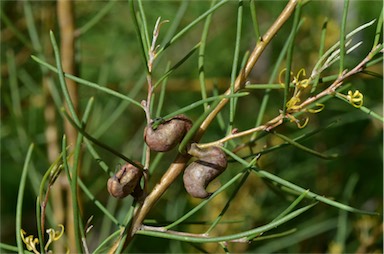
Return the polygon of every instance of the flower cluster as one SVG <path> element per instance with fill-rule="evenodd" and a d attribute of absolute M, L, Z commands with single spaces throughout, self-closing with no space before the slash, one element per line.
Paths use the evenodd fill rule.
<path fill-rule="evenodd" d="M 308 79 L 304 79 L 300 80 L 301 75 L 302 76 L 306 76 L 306 74 L 305 69 L 301 68 L 295 77 L 292 71 L 291 74 L 293 76 L 293 80 L 292 82 L 294 86 L 294 91 L 292 96 L 288 102 L 286 103 L 286 107 L 288 112 L 292 112 L 297 111 L 301 109 L 299 103 L 301 102 L 301 98 L 300 97 L 302 93 L 309 85 L 310 80 Z M 284 84 L 281 80 L 281 75 L 287 70 L 285 69 L 284 69 L 280 72 L 279 79 L 280 84 L 284 85 Z"/>
<path fill-rule="evenodd" d="M 25 236 L 27 234 L 22 228 L 20 231 L 21 237 L 26 246 L 28 251 L 32 251 L 36 254 L 37 254 L 41 253 L 37 250 L 36 245 L 39 244 L 39 239 L 34 237 L 33 235 Z M 48 249 L 51 243 L 60 239 L 64 232 L 64 226 L 61 224 L 59 224 L 60 229 L 61 230 L 57 231 L 51 228 L 47 229 L 46 231 L 49 237 L 48 241 L 47 242 L 44 247 L 45 252 L 49 252 L 49 250 Z"/>
<path fill-rule="evenodd" d="M 287 114 L 286 116 L 291 122 L 295 122 L 299 128 L 304 128 L 310 120 L 307 116 L 303 124 L 301 124 L 299 120 L 291 114 L 297 112 L 302 111 L 302 107 L 300 103 L 302 102 L 301 96 L 305 90 L 309 87 L 310 83 L 310 78 L 306 79 L 303 79 L 306 75 L 305 69 L 301 68 L 295 77 L 293 71 L 290 75 L 294 77 L 292 82 L 294 89 L 292 96 L 287 102 L 285 106 L 286 106 L 286 110 Z M 305 109 L 306 112 L 313 113 L 318 113 L 324 109 L 324 105 L 317 103 L 317 108 L 311 109 Z M 283 69 L 279 75 L 279 83 L 283 86 L 285 86 L 284 82 L 282 82 L 282 75 L 287 69 Z"/>

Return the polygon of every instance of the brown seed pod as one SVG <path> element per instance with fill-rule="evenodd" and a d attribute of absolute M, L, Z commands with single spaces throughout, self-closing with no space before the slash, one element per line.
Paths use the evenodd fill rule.
<path fill-rule="evenodd" d="M 192 197 L 199 198 L 208 198 L 211 194 L 206 191 L 206 188 L 210 182 L 222 173 L 226 169 L 227 165 L 227 161 L 225 153 L 221 149 L 217 147 L 212 147 L 201 149 L 194 143 L 189 150 L 188 153 L 198 159 L 190 164 L 185 170 L 183 177 L 184 185 L 186 190 Z"/>
<path fill-rule="evenodd" d="M 155 129 L 152 128 L 152 126 L 145 128 L 144 133 L 144 139 L 147 144 L 151 150 L 159 152 L 165 152 L 170 150 L 175 147 L 179 143 L 180 143 L 182 139 L 192 126 L 192 121 L 184 115 L 177 115 L 171 119 L 162 123 Z"/>
<path fill-rule="evenodd" d="M 141 169 L 136 167 L 131 164 L 127 163 L 128 164 L 123 165 L 119 171 L 115 175 L 108 179 L 107 185 L 108 191 L 113 197 L 118 198 L 123 198 L 131 194 L 135 196 L 141 191 L 140 180 L 143 174 Z"/>

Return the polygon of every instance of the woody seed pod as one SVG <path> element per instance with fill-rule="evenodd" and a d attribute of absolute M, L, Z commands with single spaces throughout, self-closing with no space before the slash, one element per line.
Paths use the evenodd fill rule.
<path fill-rule="evenodd" d="M 140 192 L 141 192 L 140 181 L 143 174 L 141 170 L 131 164 L 127 163 L 128 164 L 123 165 L 119 171 L 115 175 L 108 179 L 107 185 L 108 191 L 113 197 L 118 198 L 123 198 L 131 194 L 134 196 Z"/>
<path fill-rule="evenodd" d="M 191 155 L 199 159 L 193 162 L 185 169 L 183 177 L 184 185 L 186 190 L 192 197 L 199 198 L 206 198 L 212 195 L 205 190 L 208 184 L 218 176 L 226 169 L 227 165 L 227 161 L 225 153 L 221 149 L 217 147 L 212 147 L 200 149 L 194 142 L 188 152 Z"/>
<path fill-rule="evenodd" d="M 162 123 L 155 129 L 152 128 L 152 126 L 146 127 L 144 131 L 144 139 L 147 144 L 151 150 L 159 152 L 165 152 L 170 150 L 175 147 L 179 143 L 180 143 L 182 139 L 185 135 L 187 131 L 191 128 L 192 124 L 191 120 L 184 115 L 177 115 L 171 119 L 166 121 Z"/>

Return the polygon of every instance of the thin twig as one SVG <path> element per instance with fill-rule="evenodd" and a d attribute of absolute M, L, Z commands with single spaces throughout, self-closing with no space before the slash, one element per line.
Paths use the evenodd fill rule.
<path fill-rule="evenodd" d="M 232 133 L 221 139 L 211 142 L 202 144 L 198 144 L 199 148 L 205 148 L 213 146 L 218 146 L 221 144 L 233 139 L 252 134 L 256 132 L 263 131 L 268 131 L 276 127 L 281 124 L 284 117 L 282 113 L 265 124 L 249 129 L 245 131 L 234 133 Z"/>
<path fill-rule="evenodd" d="M 161 22 L 160 23 L 161 17 L 159 17 L 156 22 L 153 33 L 152 41 L 151 46 L 148 52 L 148 61 L 147 66 L 148 70 L 147 77 L 148 89 L 147 100 L 142 101 L 141 103 L 144 109 L 146 115 L 147 123 L 147 128 L 151 128 L 151 107 L 152 97 L 154 90 L 153 82 L 152 77 L 152 70 L 154 62 L 156 58 L 156 52 L 158 47 L 156 44 L 159 34 L 162 23 L 163 24 L 169 21 L 166 20 Z M 146 145 L 146 150 L 144 168 L 144 190 L 143 194 L 146 195 L 149 176 L 149 171 L 148 171 L 150 164 L 150 159 L 151 153 L 150 148 Z"/>

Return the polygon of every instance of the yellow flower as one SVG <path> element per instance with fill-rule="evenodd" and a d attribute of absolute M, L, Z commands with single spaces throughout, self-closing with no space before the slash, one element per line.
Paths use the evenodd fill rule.
<path fill-rule="evenodd" d="M 300 121 L 297 121 L 296 123 L 298 128 L 301 129 L 307 126 L 307 125 L 309 121 L 309 117 L 306 117 L 304 123 L 302 124 L 301 125 Z"/>
<path fill-rule="evenodd" d="M 287 114 L 287 118 L 291 119 L 290 120 L 290 122 L 295 122 L 298 128 L 301 129 L 307 126 L 308 122 L 309 122 L 309 118 L 307 117 L 306 116 L 305 120 L 303 124 L 300 123 L 300 120 L 299 120 L 295 117 L 293 115 Z"/>
<path fill-rule="evenodd" d="M 287 111 L 291 112 L 300 110 L 301 107 L 298 105 L 301 101 L 300 96 L 303 90 L 307 88 L 309 86 L 310 80 L 308 79 L 302 79 L 301 81 L 301 77 L 307 76 L 304 68 L 301 68 L 295 77 L 291 71 L 291 75 L 293 76 L 293 80 L 292 82 L 294 86 L 294 91 L 292 96 L 288 101 L 286 104 Z M 279 77 L 279 81 L 284 87 L 285 85 L 282 81 L 282 74 L 287 70 L 285 69 L 284 69 L 280 72 Z"/>
<path fill-rule="evenodd" d="M 320 103 L 319 103 L 314 104 L 318 107 L 316 108 L 308 109 L 307 112 L 312 113 L 317 113 L 322 111 L 325 107 L 325 105 Z"/>
<path fill-rule="evenodd" d="M 354 107 L 359 108 L 363 105 L 363 94 L 357 90 L 353 93 L 352 92 L 350 89 L 348 92 L 348 95 L 346 97 L 348 100 Z"/>
<path fill-rule="evenodd" d="M 27 234 L 26 233 L 22 228 L 20 231 L 21 237 L 27 248 L 27 250 L 32 251 L 36 254 L 40 254 L 39 253 L 36 248 L 36 244 L 40 243 L 39 242 L 38 238 L 34 238 L 33 235 L 30 235 L 26 237 L 23 236 Z"/>
<path fill-rule="evenodd" d="M 296 110 L 300 108 L 301 107 L 297 106 L 298 102 L 299 104 L 301 100 L 299 99 L 301 98 L 296 97 L 292 97 L 286 104 L 287 109 L 290 110 Z"/>
<path fill-rule="evenodd" d="M 281 70 L 279 74 L 279 82 L 282 86 L 283 88 L 285 86 L 284 82 L 282 80 L 282 75 L 285 71 L 286 73 L 286 68 L 285 68 Z M 290 72 L 290 75 L 293 76 L 294 75 L 293 72 Z"/>
<path fill-rule="evenodd" d="M 50 228 L 46 230 L 46 231 L 49 236 L 48 242 L 46 243 L 45 248 L 44 248 L 46 252 L 48 252 L 48 248 L 50 244 L 54 241 L 58 241 L 56 240 L 60 239 L 64 232 L 64 226 L 61 224 L 59 224 L 59 226 L 61 230 L 59 231 L 55 231 L 54 229 Z"/>
<path fill-rule="evenodd" d="M 303 128 L 307 125 L 309 121 L 309 117 L 306 117 L 304 123 L 302 123 L 291 114 L 295 112 L 304 111 L 311 113 L 318 113 L 324 109 L 324 104 L 316 103 L 317 108 L 307 109 L 303 109 L 300 103 L 301 103 L 302 99 L 301 100 L 302 93 L 305 89 L 309 87 L 311 79 L 310 78 L 306 79 L 304 77 L 306 76 L 306 72 L 304 68 L 301 68 L 298 72 L 295 77 L 291 71 L 291 76 L 293 76 L 292 83 L 294 87 L 294 90 L 291 98 L 287 101 L 286 106 L 286 112 L 289 113 L 285 116 L 292 122 L 296 122 L 298 128 Z M 279 75 L 279 81 L 281 85 L 285 87 L 285 85 L 282 81 L 282 75 L 287 69 L 283 69 Z"/>
<path fill-rule="evenodd" d="M 309 83 L 309 79 L 306 79 L 300 80 L 300 74 L 303 74 L 301 75 L 306 76 L 306 73 L 304 68 L 303 68 L 297 73 L 296 77 L 294 77 L 293 83 L 299 88 L 301 88 L 306 89 L 304 88 L 308 87 Z"/>
<path fill-rule="evenodd" d="M 364 97 L 362 93 L 357 90 L 354 92 L 353 92 L 350 90 L 349 90 L 347 95 L 339 93 L 336 93 L 336 96 L 343 99 L 347 101 L 353 106 L 357 108 L 359 108 L 363 106 L 363 97 Z"/>

